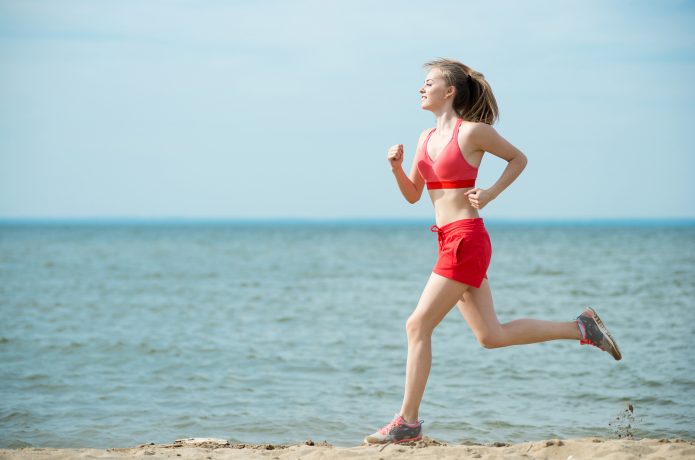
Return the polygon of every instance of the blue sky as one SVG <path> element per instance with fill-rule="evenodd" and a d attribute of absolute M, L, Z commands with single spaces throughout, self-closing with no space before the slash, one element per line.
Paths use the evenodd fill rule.
<path fill-rule="evenodd" d="M 694 218 L 693 154 L 695 117 L 695 1 L 439 1 L 435 2 L 299 1 L 0 1 L 0 218 L 268 218 L 434 218 L 427 194 L 414 206 L 401 198 L 385 157 L 390 144 L 404 143 L 409 170 L 419 132 L 434 124 L 433 116 L 419 107 L 418 91 L 424 76 L 421 64 L 435 57 L 456 58 L 486 75 L 501 108 L 497 131 L 529 156 L 528 168 L 501 196 L 480 213 L 487 218 L 538 219 L 637 218 Z M 498 178 L 506 163 L 486 154 L 477 185 L 488 188 Z"/>

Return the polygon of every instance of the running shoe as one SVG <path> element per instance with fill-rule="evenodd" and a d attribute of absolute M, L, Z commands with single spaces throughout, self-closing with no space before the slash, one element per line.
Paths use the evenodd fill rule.
<path fill-rule="evenodd" d="M 399 443 L 422 440 L 422 420 L 415 423 L 408 423 L 399 414 L 395 414 L 394 418 L 390 423 L 383 427 L 373 434 L 366 437 L 364 442 L 370 444 Z"/>
<path fill-rule="evenodd" d="M 620 360 L 622 357 L 617 344 L 593 308 L 589 307 L 576 319 L 579 328 L 581 337 L 580 342 L 581 345 L 588 344 L 596 347 L 611 354 L 615 360 Z"/>

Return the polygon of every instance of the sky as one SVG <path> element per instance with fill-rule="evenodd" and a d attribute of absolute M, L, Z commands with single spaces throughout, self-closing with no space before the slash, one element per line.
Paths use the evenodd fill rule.
<path fill-rule="evenodd" d="M 238 219 L 435 218 L 427 192 L 414 206 L 401 197 L 386 157 L 388 146 L 401 143 L 405 146 L 404 168 L 410 170 L 419 133 L 435 124 L 433 113 L 421 109 L 418 91 L 424 79 L 423 63 L 438 57 L 456 59 L 483 73 L 494 91 L 501 115 L 494 129 L 528 156 L 528 165 L 520 177 L 480 213 L 484 218 L 529 219 L 695 218 L 693 146 L 695 142 L 695 1 L 413 1 L 318 1 L 0 0 L 0 219 L 35 218 Z M 507 162 L 486 153 L 476 185 L 487 189 L 498 179 Z"/>

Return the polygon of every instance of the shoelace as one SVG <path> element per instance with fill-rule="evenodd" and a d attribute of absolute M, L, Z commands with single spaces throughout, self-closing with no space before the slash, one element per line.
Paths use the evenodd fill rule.
<path fill-rule="evenodd" d="M 592 345 L 596 347 L 600 348 L 599 346 L 595 344 L 592 340 L 587 338 L 588 339 L 580 339 L 580 344 L 582 345 L 587 344 Z"/>
<path fill-rule="evenodd" d="M 381 434 L 385 434 L 392 428 L 396 426 L 402 425 L 404 423 L 408 423 L 404 421 L 403 420 L 402 422 L 400 418 L 396 418 L 393 420 L 388 424 L 380 430 L 379 430 Z M 383 451 L 388 445 L 395 443 L 391 440 L 390 440 L 384 444 L 380 447 L 379 452 Z M 424 422 L 421 420 L 418 421 L 421 425 Z"/>
<path fill-rule="evenodd" d="M 587 345 L 592 345 L 596 347 L 601 349 L 601 347 L 592 341 L 590 338 L 586 337 L 586 329 L 584 325 L 581 320 L 577 317 L 577 323 L 580 330 L 580 335 L 584 336 L 580 338 L 580 344 L 582 345 L 589 344 Z"/>
<path fill-rule="evenodd" d="M 391 429 L 397 426 L 401 425 L 400 420 L 401 419 L 395 418 L 390 422 L 379 430 L 380 434 L 384 435 L 388 433 Z"/>

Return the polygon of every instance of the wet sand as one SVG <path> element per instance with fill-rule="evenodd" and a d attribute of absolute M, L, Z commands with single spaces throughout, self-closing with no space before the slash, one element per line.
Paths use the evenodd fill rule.
<path fill-rule="evenodd" d="M 149 444 L 128 448 L 93 449 L 85 448 L 40 448 L 0 449 L 0 459 L 96 459 L 167 458 L 183 460 L 204 459 L 266 459 L 270 460 L 323 459 L 423 459 L 508 459 L 512 458 L 577 460 L 601 458 L 606 460 L 619 459 L 695 459 L 695 440 L 669 439 L 643 439 L 639 440 L 594 438 L 585 438 L 562 440 L 557 439 L 513 444 L 500 443 L 481 445 L 477 444 L 461 445 L 445 444 L 429 438 L 415 443 L 382 446 L 362 445 L 354 447 L 335 447 L 326 442 L 316 442 L 309 440 L 301 445 L 272 445 L 230 444 L 223 440 L 200 438 L 179 440 L 171 444 Z"/>

